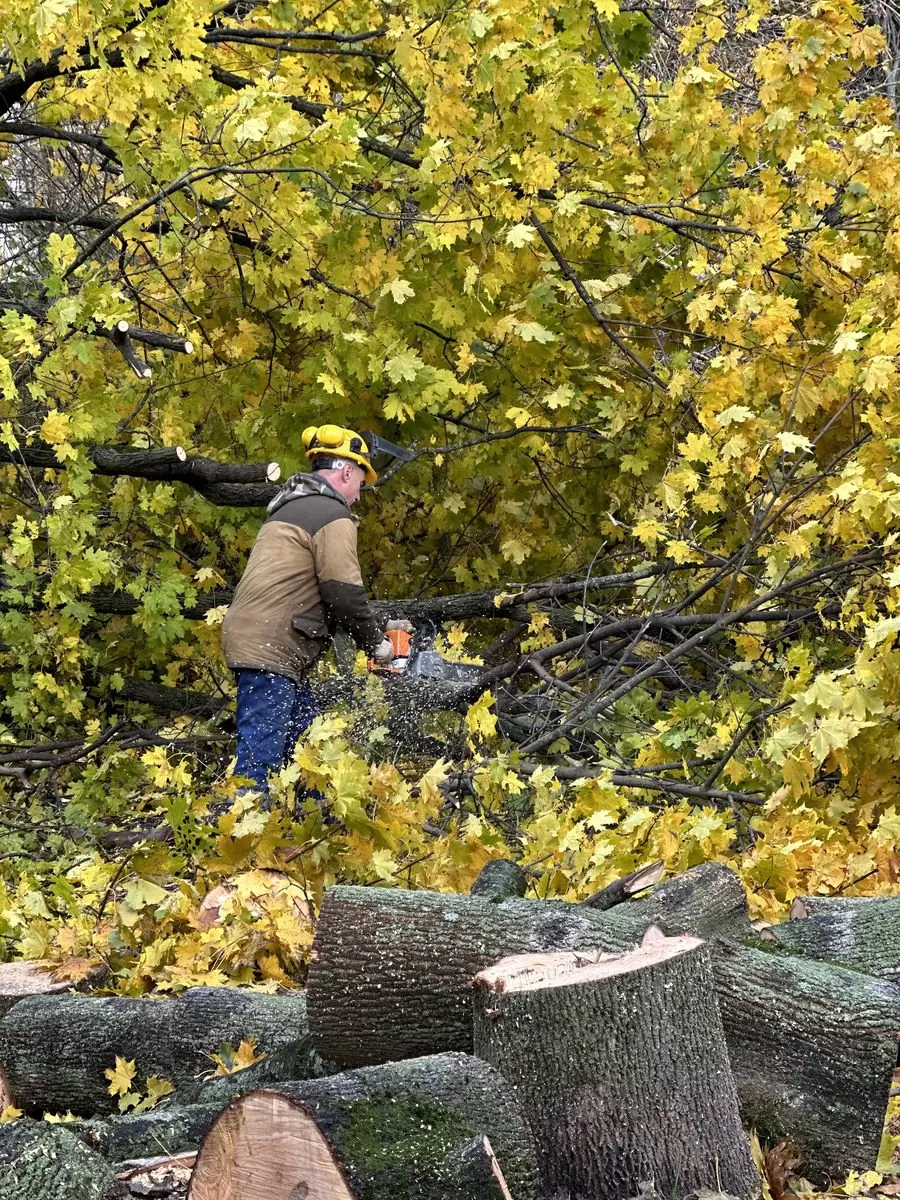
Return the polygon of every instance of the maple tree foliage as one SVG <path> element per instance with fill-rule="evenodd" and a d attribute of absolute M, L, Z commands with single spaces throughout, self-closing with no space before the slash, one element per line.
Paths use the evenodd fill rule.
<path fill-rule="evenodd" d="M 852 0 L 634 7 L 611 0 L 370 3 L 0 0 L 6 47 L 0 56 L 0 545 L 0 731 L 0 926 L 10 954 L 64 960 L 74 976 L 102 958 L 123 991 L 299 976 L 311 941 L 309 910 L 334 880 L 464 889 L 487 859 L 505 853 L 529 865 L 537 894 L 579 898 L 658 856 L 674 871 L 710 857 L 731 863 L 749 886 L 756 915 L 774 917 L 797 892 L 890 890 L 897 882 L 900 527 L 898 146 L 890 103 L 872 86 L 884 40 Z M 355 698 L 319 719 L 282 775 L 277 812 L 215 808 L 229 793 L 228 677 L 218 651 L 218 624 L 273 490 L 265 464 L 302 470 L 301 428 L 328 420 L 379 432 L 416 452 L 360 502 L 363 572 L 386 615 L 438 618 L 446 654 L 483 665 L 479 683 L 447 707 L 420 695 L 422 744 L 401 745 L 389 686 L 354 665 Z M 319 787 L 338 822 L 327 825 L 316 803 L 292 811 L 295 785 Z M 213 912 L 203 898 L 230 880 Z"/>

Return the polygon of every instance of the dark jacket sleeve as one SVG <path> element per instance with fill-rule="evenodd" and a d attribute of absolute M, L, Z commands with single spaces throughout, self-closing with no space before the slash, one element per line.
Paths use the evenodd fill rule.
<path fill-rule="evenodd" d="M 371 608 L 362 580 L 357 554 L 356 524 L 348 517 L 329 522 L 318 531 L 314 538 L 316 571 L 327 620 L 331 629 L 340 628 L 346 630 L 361 649 L 373 654 L 383 637 L 383 624 Z"/>

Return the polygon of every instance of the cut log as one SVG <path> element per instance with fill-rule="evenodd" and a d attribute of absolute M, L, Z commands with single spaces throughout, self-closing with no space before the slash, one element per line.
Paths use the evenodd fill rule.
<path fill-rule="evenodd" d="M 701 937 L 742 941 L 754 937 L 754 930 L 750 922 L 746 892 L 738 876 L 731 870 L 720 863 L 706 862 L 655 887 L 650 895 L 634 901 L 628 906 L 632 912 L 660 925 L 666 934 L 673 935 L 688 933 Z"/>
<path fill-rule="evenodd" d="M 708 949 L 698 937 L 658 937 L 619 955 L 564 953 L 521 955 L 504 959 L 475 978 L 475 1051 L 505 1076 L 517 1097 L 534 1134 L 544 1193 L 609 1200 L 638 1195 L 651 1184 L 656 1195 L 674 1198 L 705 1190 L 748 1198 L 760 1195 L 760 1182 L 740 1120 L 737 1096 L 716 1001 Z"/>
<path fill-rule="evenodd" d="M 473 883 L 470 890 L 471 895 L 496 902 L 513 898 L 524 898 L 528 882 L 526 872 L 517 864 L 508 860 L 494 860 L 487 863 Z"/>
<path fill-rule="evenodd" d="M 109 1080 L 104 1073 L 120 1057 L 135 1061 L 138 1088 L 151 1075 L 167 1079 L 177 1088 L 210 1071 L 210 1057 L 224 1042 L 236 1048 L 243 1039 L 254 1040 L 258 1052 L 269 1052 L 298 1039 L 306 1032 L 306 1002 L 302 992 L 273 995 L 228 988 L 197 988 L 176 999 L 64 996 L 36 996 L 20 1000 L 0 1022 L 0 1071 L 8 1098 L 27 1113 L 70 1111 L 85 1116 L 113 1113 L 119 1101 L 108 1093 Z"/>
<path fill-rule="evenodd" d="M 190 1200 L 233 1200 L 250 1195 L 256 1200 L 291 1200 L 299 1195 L 312 1200 L 505 1200 L 496 1171 L 485 1172 L 485 1156 L 474 1154 L 471 1143 L 488 1137 L 504 1185 L 516 1200 L 534 1200 L 539 1192 L 532 1138 L 505 1082 L 489 1065 L 468 1055 L 448 1054 L 351 1072 L 321 1080 L 281 1084 L 231 1102 L 203 1141 L 189 1191 Z"/>
<path fill-rule="evenodd" d="M 860 899 L 843 899 L 823 905 L 795 901 L 792 907 L 792 919 L 783 924 L 771 927 L 771 932 L 780 944 L 812 958 L 828 961 L 882 978 L 900 981 L 900 898 Z"/>
<path fill-rule="evenodd" d="M 62 1126 L 23 1118 L 0 1127 L 0 1196 L 5 1200 L 116 1200 L 121 1194 L 114 1174 L 109 1165 Z"/>
<path fill-rule="evenodd" d="M 52 964 L 36 961 L 18 961 L 0 964 L 0 1019 L 4 1016 L 14 1004 L 27 996 L 60 994 L 69 991 L 75 986 L 70 979 L 61 978 Z M 87 982 L 95 982 L 100 970 L 94 970 L 87 973 L 79 986 Z"/>
<path fill-rule="evenodd" d="M 803 1158 L 802 1174 L 815 1181 L 845 1177 L 849 1171 L 875 1169 L 897 1051 L 900 1026 L 900 986 L 850 970 L 784 953 L 720 944 L 713 958 L 717 995 L 745 1123 L 756 1127 L 763 1142 L 772 1146 L 785 1139 L 797 1147 Z"/>
<path fill-rule="evenodd" d="M 314 1049 L 311 1037 L 307 1033 L 303 1038 L 279 1048 L 245 1069 L 219 1077 L 197 1079 L 179 1088 L 173 1103 L 181 1105 L 218 1105 L 220 1109 L 232 1098 L 277 1082 L 318 1078 L 334 1072 L 328 1070 Z"/>
<path fill-rule="evenodd" d="M 664 863 L 660 860 L 639 869 L 614 881 L 602 889 L 583 900 L 582 904 L 597 911 L 606 911 L 658 883 L 664 871 Z"/>
<path fill-rule="evenodd" d="M 612 914 L 594 914 L 580 906 L 520 900 L 493 903 L 483 898 L 398 889 L 340 886 L 327 891 L 317 927 L 307 991 L 311 1034 L 321 1058 L 345 1066 L 360 1066 L 451 1050 L 472 1052 L 471 980 L 478 972 L 510 953 L 581 948 L 616 950 L 637 945 L 647 923 Z"/>
<path fill-rule="evenodd" d="M 568 949 L 612 951 L 634 948 L 646 928 L 641 903 L 627 903 L 604 913 L 569 904 L 519 900 L 491 904 L 474 897 L 373 888 L 335 887 L 327 893 L 319 921 L 308 994 L 311 1032 L 322 1057 L 345 1065 L 395 1059 L 452 1049 L 472 1050 L 471 978 L 506 955 Z M 804 1173 L 842 1177 L 850 1170 L 874 1169 L 900 1028 L 900 987 L 859 973 L 776 951 L 771 952 L 716 942 L 712 961 L 717 994 L 743 1114 L 772 1145 L 785 1138 L 806 1151 Z"/>
<path fill-rule="evenodd" d="M 111 1163 L 118 1164 L 132 1160 L 183 1153 L 196 1150 L 223 1109 L 217 1102 L 193 1105 L 162 1105 L 146 1113 L 114 1116 L 104 1119 L 69 1121 L 65 1128 Z"/>

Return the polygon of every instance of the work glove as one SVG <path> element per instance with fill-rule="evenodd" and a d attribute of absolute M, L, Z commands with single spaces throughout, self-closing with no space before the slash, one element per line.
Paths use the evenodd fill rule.
<path fill-rule="evenodd" d="M 394 657 L 394 646 L 388 638 L 384 638 L 380 644 L 376 649 L 373 656 L 376 663 L 383 665 L 391 662 Z"/>
<path fill-rule="evenodd" d="M 414 630 L 414 626 L 410 621 L 402 619 L 390 619 L 385 626 L 386 630 L 401 630 L 411 634 Z"/>

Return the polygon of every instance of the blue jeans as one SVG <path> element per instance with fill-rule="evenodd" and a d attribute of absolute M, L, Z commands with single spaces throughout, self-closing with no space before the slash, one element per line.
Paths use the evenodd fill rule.
<path fill-rule="evenodd" d="M 291 758 L 297 741 L 319 712 L 308 680 L 299 686 L 287 677 L 264 671 L 239 670 L 235 672 L 237 686 L 237 758 L 235 774 L 252 779 L 264 793 L 268 792 L 268 775 L 284 766 Z"/>

